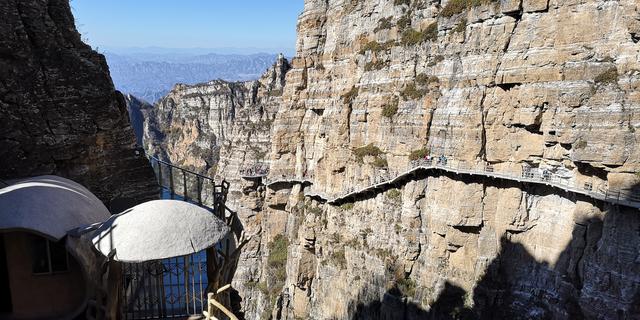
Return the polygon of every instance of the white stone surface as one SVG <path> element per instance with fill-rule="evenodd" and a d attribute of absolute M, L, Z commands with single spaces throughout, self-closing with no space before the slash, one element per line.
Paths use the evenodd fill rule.
<path fill-rule="evenodd" d="M 92 240 L 96 249 L 107 257 L 114 248 L 116 253 L 113 259 L 124 262 L 142 262 L 186 255 L 198 252 L 214 245 L 228 234 L 229 228 L 225 223 L 210 212 L 198 206 L 183 201 L 167 200 L 158 200 L 144 203 L 112 217 L 107 221 L 96 231 Z"/>
<path fill-rule="evenodd" d="M 26 230 L 38 233 L 51 239 L 57 241 L 66 235 L 68 231 L 81 226 L 102 222 L 108 219 L 110 215 L 109 211 L 99 199 L 83 186 L 70 180 L 55 176 L 40 176 L 10 182 L 10 186 L 0 189 L 0 231 Z"/>

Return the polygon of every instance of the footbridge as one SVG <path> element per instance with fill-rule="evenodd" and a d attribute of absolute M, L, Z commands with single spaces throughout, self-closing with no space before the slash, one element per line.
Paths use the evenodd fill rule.
<path fill-rule="evenodd" d="M 392 177 L 386 176 L 379 176 L 375 178 L 373 184 L 360 188 L 350 188 L 337 195 L 329 195 L 323 192 L 311 189 L 305 191 L 304 195 L 333 205 L 351 201 L 360 196 L 373 192 L 380 192 L 392 187 L 421 171 L 429 172 L 434 175 L 438 173 L 451 173 L 457 175 L 464 175 L 481 177 L 547 186 L 571 193 L 580 195 L 603 202 L 635 208 L 640 208 L 640 194 L 625 189 L 613 189 L 603 186 L 596 188 L 590 183 L 579 184 L 572 180 L 564 178 L 549 171 L 533 168 L 520 171 L 497 171 L 493 165 L 486 163 L 474 164 L 443 158 L 436 158 L 432 159 L 412 161 L 406 170 Z M 313 186 L 313 182 L 307 179 L 289 179 L 284 181 L 292 183 L 307 183 Z M 281 181 L 276 179 L 273 183 Z"/>

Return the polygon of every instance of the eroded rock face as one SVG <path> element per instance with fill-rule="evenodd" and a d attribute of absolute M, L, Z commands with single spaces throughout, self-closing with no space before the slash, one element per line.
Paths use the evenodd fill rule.
<path fill-rule="evenodd" d="M 231 173 L 224 176 L 228 179 L 238 179 L 238 170 L 243 164 L 250 165 L 259 160 L 264 161 L 268 156 L 270 144 L 269 136 L 271 125 L 281 101 L 284 76 L 289 69 L 289 62 L 281 55 L 276 62 L 259 80 L 243 82 L 230 82 L 217 80 L 195 85 L 176 85 L 171 92 L 157 103 L 149 114 L 144 125 L 144 141 L 146 152 L 160 157 L 182 167 L 189 168 L 211 176 L 223 171 Z"/>
<path fill-rule="evenodd" d="M 0 155 L 1 160 L 0 177 L 7 179 L 48 174 L 60 175 L 85 185 L 103 201 L 114 210 L 157 196 L 153 172 L 146 159 L 135 152 L 135 140 L 128 118 L 123 96 L 114 89 L 104 57 L 82 42 L 75 27 L 68 0 L 48 0 L 44 1 L 3 1 L 0 5 Z"/>
<path fill-rule="evenodd" d="M 230 202 L 253 237 L 243 254 L 233 285 L 242 299 L 238 304 L 246 318 L 325 319 L 525 318 L 530 319 L 637 318 L 640 299 L 640 217 L 635 209 L 614 206 L 551 187 L 506 180 L 421 171 L 392 185 L 335 205 L 319 202 L 309 194 L 333 195 L 370 185 L 382 177 L 394 177 L 408 168 L 412 152 L 423 149 L 469 165 L 492 164 L 495 169 L 519 174 L 526 168 L 541 168 L 569 183 L 603 188 L 634 189 L 638 183 L 637 129 L 640 125 L 638 6 L 635 1 L 555 1 L 521 0 L 497 1 L 460 10 L 448 6 L 454 1 L 342 0 L 307 0 L 298 24 L 298 50 L 284 81 L 283 97 L 273 100 L 265 126 L 252 135 L 249 126 L 230 126 L 223 119 L 263 119 L 246 107 L 247 84 L 216 83 L 179 89 L 163 101 L 166 119 L 181 130 L 162 147 L 174 161 L 200 143 L 212 155 L 192 158 L 192 165 L 211 169 L 219 158 L 218 176 L 234 181 Z M 288 181 L 265 186 L 264 180 L 238 179 L 236 168 L 254 161 L 250 149 L 269 150 L 270 169 L 269 182 L 284 178 Z M 274 267 L 283 263 L 278 244 L 281 233 L 287 240 L 286 274 Z M 223 135 L 232 145 L 218 148 Z M 209 135 L 197 126 L 208 121 Z"/>
<path fill-rule="evenodd" d="M 282 106 L 272 126 L 271 176 L 310 176 L 313 191 L 336 194 L 353 187 L 366 187 L 378 176 L 393 175 L 405 171 L 411 152 L 425 147 L 438 154 L 472 164 L 486 162 L 498 169 L 519 172 L 526 166 L 544 168 L 575 184 L 590 182 L 596 187 L 635 188 L 639 161 L 637 144 L 639 120 L 640 48 L 637 42 L 638 4 L 634 1 L 498 1 L 449 14 L 446 1 L 308 1 L 298 23 L 298 53 L 287 76 Z M 268 189 L 265 200 L 268 208 L 250 219 L 260 220 L 264 245 L 279 233 L 288 235 L 290 242 L 286 280 L 282 293 L 271 306 L 277 318 L 344 319 L 394 318 L 400 313 L 411 319 L 468 315 L 481 318 L 637 318 L 640 293 L 638 211 L 594 202 L 550 188 L 512 182 L 438 174 L 422 175 L 396 185 L 397 191 L 379 192 L 338 208 L 304 198 L 300 185 Z M 260 315 L 265 304 L 252 298 L 261 291 L 252 288 L 244 301 L 251 319 Z M 383 152 L 376 156 L 358 156 L 354 149 L 372 144 Z M 264 257 L 262 272 L 254 274 L 253 283 L 269 283 L 271 276 Z M 402 303 L 402 296 L 409 296 L 408 304 Z"/>

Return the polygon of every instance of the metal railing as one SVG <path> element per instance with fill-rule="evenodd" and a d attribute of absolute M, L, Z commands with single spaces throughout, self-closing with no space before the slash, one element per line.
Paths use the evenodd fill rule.
<path fill-rule="evenodd" d="M 166 199 L 174 199 L 186 201 L 202 206 L 211 210 L 220 218 L 224 218 L 224 206 L 227 199 L 229 188 L 229 183 L 224 180 L 217 184 L 214 179 L 187 169 L 182 168 L 165 161 L 161 160 L 156 157 L 149 157 L 152 166 L 156 175 L 160 187 L 161 185 L 161 198 Z"/>
<path fill-rule="evenodd" d="M 141 263 L 123 263 L 123 283 L 122 287 L 123 307 L 123 315 L 125 319 L 156 319 L 183 318 L 193 315 L 197 315 L 206 309 L 207 294 L 206 289 L 208 284 L 207 273 L 206 256 L 204 252 L 187 256 Z"/>
<path fill-rule="evenodd" d="M 250 166 L 241 168 L 239 171 L 240 176 L 244 178 L 258 178 L 267 176 L 269 173 L 269 168 L 268 164 L 264 163 L 256 163 Z"/>
<path fill-rule="evenodd" d="M 310 177 L 311 176 L 307 174 L 300 178 L 298 176 L 292 175 L 282 175 L 275 177 L 271 176 L 267 176 L 265 180 L 265 185 L 271 185 L 279 183 L 297 183 L 302 184 L 306 183 L 311 184 L 313 183 Z"/>
<path fill-rule="evenodd" d="M 640 208 L 640 193 L 625 189 L 614 189 L 603 186 L 594 189 L 593 182 L 576 183 L 573 179 L 561 177 L 549 170 L 534 168 L 525 168 L 521 171 L 514 171 L 498 170 L 490 163 L 471 163 L 449 159 L 445 157 L 435 157 L 427 159 L 412 161 L 404 172 L 397 174 L 393 178 L 387 173 L 373 178 L 372 184 L 362 188 L 351 187 L 337 194 L 330 196 L 323 192 L 312 190 L 305 191 L 305 195 L 312 197 L 318 197 L 330 203 L 335 203 L 350 197 L 393 182 L 420 169 L 434 169 L 459 174 L 479 175 L 483 176 L 522 182 L 542 184 L 558 188 L 570 192 L 587 196 L 591 198 L 607 202 L 636 208 Z"/>
<path fill-rule="evenodd" d="M 153 319 L 186 318 L 192 315 L 200 315 L 207 307 L 207 294 L 206 290 L 208 283 L 206 253 L 203 251 L 186 256 L 141 263 L 123 263 L 123 285 L 121 295 L 123 299 L 122 312 L 125 319 Z M 187 169 L 181 168 L 170 163 L 154 157 L 148 157 L 156 175 L 158 183 L 161 188 L 161 198 L 185 201 L 196 204 L 207 209 L 220 218 L 225 220 L 225 208 L 229 187 L 229 183 L 223 180 L 219 185 L 211 178 Z"/>

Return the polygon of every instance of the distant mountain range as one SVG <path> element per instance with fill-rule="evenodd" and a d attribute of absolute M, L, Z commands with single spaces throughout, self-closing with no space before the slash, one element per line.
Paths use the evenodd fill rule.
<path fill-rule="evenodd" d="M 131 94 L 137 97 L 152 103 L 166 95 L 176 83 L 193 84 L 219 79 L 230 81 L 241 81 L 257 79 L 268 68 L 275 62 L 278 54 L 260 53 L 247 55 L 239 54 L 212 54 L 197 55 L 185 53 L 168 53 L 146 52 L 118 53 L 106 52 L 105 55 L 109 65 L 112 78 L 117 89 L 127 94 Z"/>

